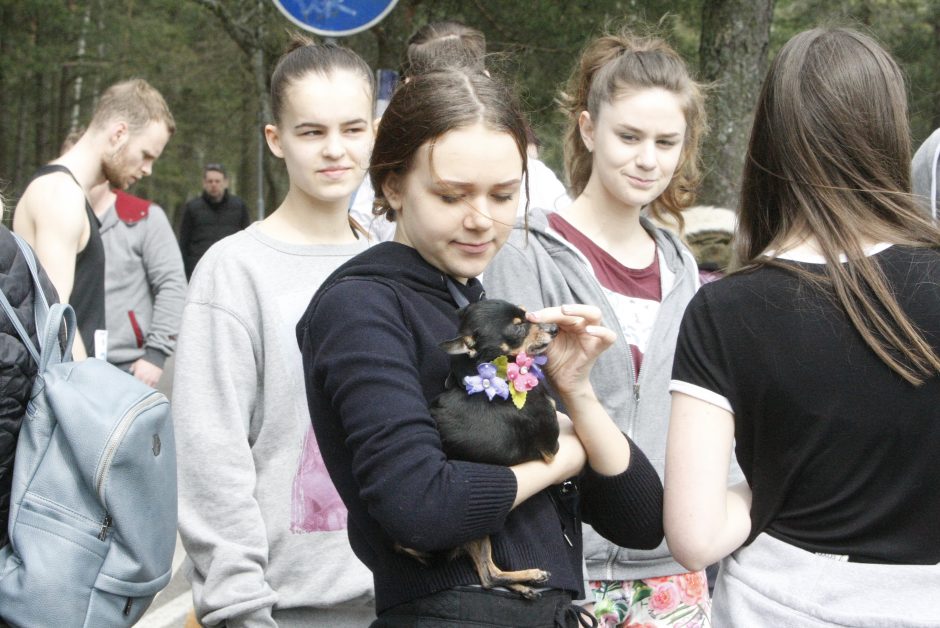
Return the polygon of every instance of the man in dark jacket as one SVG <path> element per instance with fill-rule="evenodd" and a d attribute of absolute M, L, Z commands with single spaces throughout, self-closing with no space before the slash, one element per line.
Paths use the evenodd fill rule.
<path fill-rule="evenodd" d="M 243 200 L 228 191 L 228 181 L 223 165 L 211 162 L 204 167 L 203 194 L 186 202 L 182 207 L 179 231 L 179 240 L 187 279 L 189 279 L 196 265 L 202 256 L 214 243 L 247 227 L 251 222 L 249 211 Z"/>
<path fill-rule="evenodd" d="M 5 312 L 0 308 L 0 406 L 0 548 L 8 543 L 7 531 L 14 460 L 18 435 L 37 370 L 37 366 Z M 0 225 L 0 288 L 15 309 L 22 324 L 38 348 L 38 343 L 34 313 L 34 290 L 30 270 L 16 242 L 8 229 Z M 56 292 L 44 271 L 40 267 L 40 275 L 47 301 L 51 304 L 57 302 Z"/>

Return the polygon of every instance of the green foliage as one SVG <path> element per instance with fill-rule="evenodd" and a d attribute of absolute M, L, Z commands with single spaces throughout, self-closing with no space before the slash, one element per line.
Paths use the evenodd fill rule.
<path fill-rule="evenodd" d="M 151 176 L 131 191 L 162 204 L 172 216 L 183 200 L 200 192 L 201 166 L 208 161 L 222 161 L 229 169 L 234 189 L 253 207 L 257 205 L 258 159 L 264 96 L 269 75 L 295 27 L 267 0 L 0 0 L 0 173 L 9 202 L 14 202 L 35 167 L 56 157 L 77 105 L 79 124 L 86 124 L 99 93 L 113 82 L 134 76 L 146 78 L 165 94 L 179 127 Z M 374 67 L 399 68 L 404 42 L 417 27 L 431 20 L 456 19 L 482 30 L 488 38 L 492 68 L 513 78 L 543 145 L 542 158 L 561 172 L 561 140 L 566 124 L 556 102 L 586 40 L 605 29 L 625 24 L 643 31 L 650 25 L 677 47 L 693 68 L 697 68 L 702 0 L 591 0 L 512 2 L 497 0 L 402 0 L 376 28 L 341 41 L 360 53 Z M 919 141 L 940 123 L 940 3 L 930 0 L 777 0 L 772 33 L 771 54 L 793 33 L 826 20 L 866 27 L 892 50 L 910 78 L 912 134 Z M 287 189 L 283 167 L 264 146 L 264 186 L 267 211 L 274 208 Z M 81 77 L 81 95 L 76 101 L 76 83 Z M 84 53 L 79 56 L 79 45 L 84 35 Z"/>

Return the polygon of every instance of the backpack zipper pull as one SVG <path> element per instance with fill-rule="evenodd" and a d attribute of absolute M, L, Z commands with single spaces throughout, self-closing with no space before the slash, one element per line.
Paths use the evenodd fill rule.
<path fill-rule="evenodd" d="M 104 541 L 112 524 L 112 519 L 110 515 L 106 514 L 103 520 L 101 525 L 101 529 L 97 538 Z"/>

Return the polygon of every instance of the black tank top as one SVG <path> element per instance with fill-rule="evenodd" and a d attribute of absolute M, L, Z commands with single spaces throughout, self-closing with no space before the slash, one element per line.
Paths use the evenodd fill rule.
<path fill-rule="evenodd" d="M 69 301 L 76 313 L 80 335 L 89 356 L 94 356 L 94 333 L 96 329 L 105 329 L 105 253 L 99 230 L 100 224 L 86 197 L 85 207 L 89 225 L 89 237 L 85 246 L 76 257 L 75 273 L 72 290 Z M 54 172 L 62 172 L 68 174 L 82 190 L 84 195 L 84 189 L 67 167 L 56 164 L 48 164 L 38 168 L 31 179 L 30 183 L 38 178 Z"/>

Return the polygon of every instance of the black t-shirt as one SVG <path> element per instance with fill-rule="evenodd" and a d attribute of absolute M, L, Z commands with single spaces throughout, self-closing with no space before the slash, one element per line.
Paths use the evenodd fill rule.
<path fill-rule="evenodd" d="M 845 555 L 858 562 L 932 564 L 940 562 L 940 377 L 935 376 L 916 388 L 888 368 L 866 344 L 839 307 L 791 271 L 767 266 L 751 272 L 736 274 L 702 287 L 688 307 L 679 333 L 672 388 L 725 408 L 734 414 L 737 459 L 753 492 L 751 542 L 761 531 L 808 551 Z M 875 255 L 902 307 L 936 351 L 940 352 L 940 251 L 893 246 Z M 822 273 L 823 265 L 799 262 L 804 268 Z"/>

